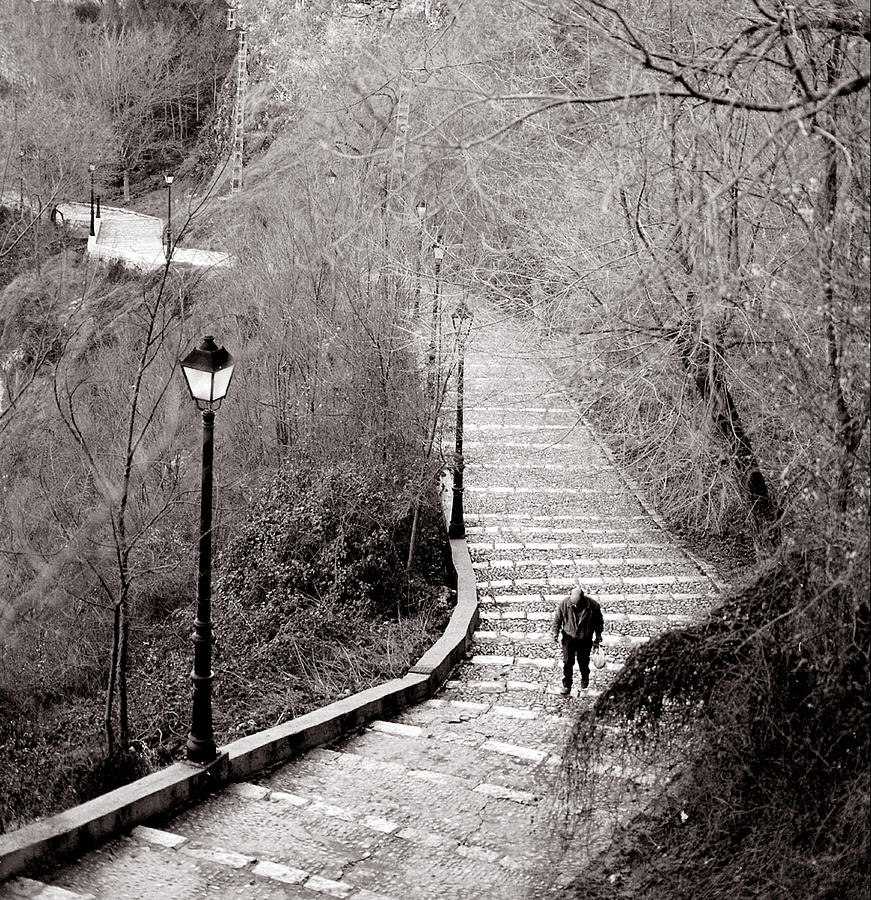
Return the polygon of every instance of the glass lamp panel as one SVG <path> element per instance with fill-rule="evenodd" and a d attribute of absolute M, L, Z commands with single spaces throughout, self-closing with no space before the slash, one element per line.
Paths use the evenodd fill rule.
<path fill-rule="evenodd" d="M 212 400 L 220 400 L 226 395 L 233 372 L 234 366 L 230 365 L 214 373 L 214 380 Z"/>
<path fill-rule="evenodd" d="M 207 403 L 212 402 L 212 373 L 191 367 L 183 366 L 182 368 L 190 390 L 192 395 L 196 400 Z"/>

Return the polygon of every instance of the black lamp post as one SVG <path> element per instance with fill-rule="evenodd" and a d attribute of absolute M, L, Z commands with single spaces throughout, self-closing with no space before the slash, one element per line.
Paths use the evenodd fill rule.
<path fill-rule="evenodd" d="M 416 212 L 418 221 L 419 236 L 417 252 L 415 289 L 413 313 L 415 318 L 418 316 L 421 287 L 421 273 L 423 250 L 423 224 L 426 214 L 427 205 L 426 200 L 422 199 L 416 208 Z"/>
<path fill-rule="evenodd" d="M 89 165 L 90 181 L 90 236 L 95 236 L 95 210 L 94 187 L 94 177 L 95 167 L 94 163 Z"/>
<path fill-rule="evenodd" d="M 234 359 L 224 347 L 218 348 L 212 336 L 207 335 L 199 347 L 191 351 L 180 363 L 191 394 L 202 414 L 203 430 L 201 506 L 200 523 L 197 610 L 193 637 L 194 647 L 192 725 L 187 742 L 187 758 L 198 763 L 208 762 L 216 757 L 212 718 L 211 691 L 213 674 L 211 668 L 212 627 L 211 622 L 211 554 L 214 414 L 228 390 L 234 367 Z"/>
<path fill-rule="evenodd" d="M 437 340 L 440 306 L 440 274 L 441 264 L 444 257 L 444 248 L 441 244 L 439 238 L 433 247 L 434 263 L 434 290 L 432 308 L 432 315 L 428 361 L 428 394 L 431 400 L 435 401 L 436 389 L 435 373 Z"/>
<path fill-rule="evenodd" d="M 171 191 L 172 185 L 174 180 L 174 176 L 169 174 L 164 174 L 164 180 L 168 190 L 167 199 L 168 207 L 165 246 L 165 256 L 168 261 L 172 253 L 172 214 Z"/>
<path fill-rule="evenodd" d="M 449 526 L 449 538 L 461 538 L 465 536 L 465 528 L 463 504 L 463 486 L 464 468 L 463 445 L 464 383 L 464 358 L 465 346 L 471 330 L 472 315 L 463 298 L 452 317 L 457 343 L 457 392 L 455 446 L 451 516 Z"/>
<path fill-rule="evenodd" d="M 25 151 L 23 148 L 19 150 L 19 184 L 20 192 L 19 203 L 19 212 L 23 217 L 24 197 L 24 179 L 25 157 Z"/>

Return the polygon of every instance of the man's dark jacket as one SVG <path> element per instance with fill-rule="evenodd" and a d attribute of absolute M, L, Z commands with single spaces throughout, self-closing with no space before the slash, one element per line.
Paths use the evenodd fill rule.
<path fill-rule="evenodd" d="M 552 623 L 552 633 L 555 638 L 560 636 L 561 632 L 572 638 L 591 641 L 594 633 L 600 642 L 604 625 L 600 604 L 594 599 L 582 593 L 576 607 L 572 602 L 570 594 L 561 601 L 554 615 Z"/>

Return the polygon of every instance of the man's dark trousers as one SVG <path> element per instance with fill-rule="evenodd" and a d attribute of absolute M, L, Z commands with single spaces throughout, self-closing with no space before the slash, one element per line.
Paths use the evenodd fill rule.
<path fill-rule="evenodd" d="M 589 674 L 590 658 L 593 641 L 592 636 L 585 638 L 572 638 L 563 631 L 562 636 L 563 668 L 563 686 L 570 689 L 572 685 L 573 675 L 573 667 L 576 659 L 581 673 L 582 687 L 586 688 L 589 684 Z"/>

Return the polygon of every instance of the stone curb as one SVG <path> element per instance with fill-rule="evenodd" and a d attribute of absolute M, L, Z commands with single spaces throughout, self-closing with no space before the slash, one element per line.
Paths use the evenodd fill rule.
<path fill-rule="evenodd" d="M 180 762 L 85 803 L 0 836 L 0 882 L 27 869 L 56 864 L 63 858 L 78 855 L 95 845 L 148 820 L 177 810 L 228 782 L 244 779 L 265 768 L 276 765 L 299 753 L 326 742 L 373 719 L 387 717 L 432 695 L 465 653 L 478 620 L 477 590 L 466 539 L 450 540 L 452 560 L 457 576 L 457 603 L 443 635 L 404 676 L 366 690 L 282 724 L 235 741 L 219 749 L 218 758 L 206 767 Z"/>

